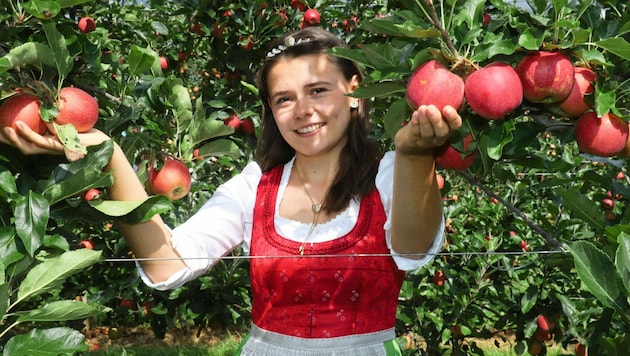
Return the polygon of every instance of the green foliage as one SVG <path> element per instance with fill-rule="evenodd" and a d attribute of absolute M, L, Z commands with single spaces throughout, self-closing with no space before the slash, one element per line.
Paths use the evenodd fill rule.
<path fill-rule="evenodd" d="M 14 93 L 17 88 L 42 95 L 45 119 L 55 110 L 53 104 L 60 87 L 74 85 L 91 93 L 99 102 L 99 128 L 118 142 L 144 182 L 149 164 L 168 155 L 185 161 L 193 177 L 192 191 L 182 200 L 170 202 L 163 195 L 136 202 L 113 202 L 104 191 L 114 179 L 105 167 L 113 150 L 112 141 L 83 149 L 72 126 L 58 130 L 68 151 L 85 151 L 86 157 L 74 162 L 51 156 L 28 157 L 0 144 L 0 303 L 0 334 L 5 354 L 71 354 L 85 350 L 84 336 L 73 329 L 71 321 L 88 317 L 105 326 L 151 325 L 157 337 L 182 322 L 200 327 L 236 327 L 249 324 L 248 264 L 236 252 L 199 279 L 168 293 L 151 290 L 142 283 L 116 224 L 144 221 L 159 212 L 171 226 L 179 224 L 206 201 L 215 189 L 252 159 L 258 136 L 224 125 L 223 120 L 233 115 L 252 120 L 259 131 L 261 108 L 254 83 L 255 74 L 267 51 L 267 41 L 300 26 L 301 12 L 282 1 L 157 1 L 141 2 L 33 1 L 0 2 L 0 100 Z M 466 107 L 461 111 L 465 124 L 459 135 L 473 133 L 478 160 L 467 172 L 439 171 L 448 180 L 443 190 L 448 239 L 440 256 L 424 269 L 409 273 L 400 295 L 397 332 L 416 334 L 426 341 L 427 354 L 481 353 L 471 337 L 487 337 L 498 331 L 514 332 L 517 338 L 516 352 L 523 355 L 536 330 L 535 319 L 540 314 L 554 315 L 554 342 L 566 346 L 587 340 L 592 354 L 621 354 L 628 349 L 629 257 L 628 178 L 615 176 L 626 171 L 626 159 L 582 154 L 575 143 L 575 120 L 565 118 L 552 107 L 525 102 L 503 121 L 487 121 Z M 320 0 L 307 3 L 321 12 L 322 26 L 344 37 L 350 46 L 333 54 L 356 60 L 365 68 L 366 78 L 354 96 L 371 100 L 374 134 L 383 148 L 391 148 L 393 136 L 412 112 L 405 98 L 406 81 L 411 72 L 428 59 L 437 59 L 463 76 L 496 59 L 515 65 L 529 50 L 564 50 L 577 65 L 592 67 L 599 76 L 592 99 L 597 114 L 612 111 L 628 122 L 630 102 L 630 20 L 626 1 L 526 1 L 516 7 L 505 1 L 433 1 L 435 8 L 422 1 L 362 1 Z M 96 18 L 97 30 L 84 35 L 75 27 L 81 16 Z M 93 187 L 104 190 L 102 200 L 85 202 L 82 194 Z M 432 279 L 437 270 L 445 274 L 444 286 L 437 286 Z M 93 243 L 94 251 L 79 248 L 82 241 Z M 169 68 L 160 68 L 160 56 L 168 57 Z M 607 210 L 600 203 L 606 197 L 615 203 Z M 16 325 L 31 329 L 18 335 Z M 491 15 L 490 23 L 483 24 L 483 14 Z"/>

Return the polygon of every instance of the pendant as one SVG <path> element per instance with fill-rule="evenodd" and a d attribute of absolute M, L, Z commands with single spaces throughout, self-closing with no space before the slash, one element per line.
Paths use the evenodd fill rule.
<path fill-rule="evenodd" d="M 312 209 L 314 213 L 319 213 L 321 209 L 321 204 L 312 204 Z"/>

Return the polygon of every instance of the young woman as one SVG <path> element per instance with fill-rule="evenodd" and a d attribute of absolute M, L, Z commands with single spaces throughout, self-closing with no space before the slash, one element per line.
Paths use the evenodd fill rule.
<path fill-rule="evenodd" d="M 369 137 L 368 101 L 347 95 L 359 86 L 363 76 L 356 63 L 327 53 L 331 48 L 346 44 L 322 28 L 308 28 L 285 35 L 272 43 L 257 81 L 263 106 L 262 129 L 257 162 L 250 163 L 236 176 L 218 188 L 211 199 L 183 224 L 170 230 L 157 215 L 146 223 L 119 226 L 136 257 L 158 260 L 139 262 L 141 274 L 146 284 L 161 290 L 175 288 L 205 272 L 236 246 L 242 244 L 246 253 L 260 258 L 251 258 L 251 279 L 253 298 L 251 334 L 238 351 L 244 355 L 400 355 L 395 339 L 395 324 L 397 300 L 405 271 L 422 267 L 440 250 L 443 240 L 443 219 L 440 193 L 436 183 L 433 148 L 445 142 L 449 134 L 461 127 L 461 118 L 453 107 L 447 107 L 441 112 L 434 106 L 422 106 L 414 112 L 408 125 L 401 128 L 394 139 L 395 150 L 381 154 Z M 118 200 L 146 199 L 146 193 L 120 148 L 116 145 L 108 168 L 113 170 L 115 184 L 109 188 L 109 197 Z M 54 138 L 37 135 L 22 125 L 16 130 L 8 128 L 0 140 L 30 154 L 63 152 L 63 146 Z M 97 144 L 109 138 L 100 131 L 94 130 L 80 137 L 85 146 Z"/>

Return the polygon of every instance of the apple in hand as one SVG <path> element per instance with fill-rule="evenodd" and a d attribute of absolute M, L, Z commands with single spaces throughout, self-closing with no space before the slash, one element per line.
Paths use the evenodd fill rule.
<path fill-rule="evenodd" d="M 462 107 L 464 100 L 464 82 L 461 77 L 451 72 L 437 60 L 429 60 L 418 67 L 411 75 L 408 80 L 406 87 L 406 99 L 409 104 L 414 110 L 423 105 L 434 104 L 441 112 L 445 106 L 449 105 L 457 110 Z"/>
<path fill-rule="evenodd" d="M 15 129 L 15 123 L 21 121 L 28 125 L 31 129 L 41 135 L 47 132 L 47 127 L 45 123 L 41 118 L 40 113 L 40 103 L 37 97 L 33 95 L 24 93 L 19 93 L 5 99 L 5 100 L 0 107 L 0 127 L 11 127 Z"/>
<path fill-rule="evenodd" d="M 574 80 L 574 66 L 570 58 L 562 52 L 546 51 L 536 51 L 525 56 L 516 66 L 516 71 L 520 77 L 523 88 L 523 94 L 526 99 L 533 103 L 557 103 L 567 98 L 572 89 Z"/>
<path fill-rule="evenodd" d="M 606 113 L 599 118 L 595 112 L 588 112 L 579 117 L 575 127 L 575 138 L 579 148 L 582 152 L 603 157 L 610 157 L 616 155 L 624 149 L 628 140 L 629 132 L 629 126 L 625 121 L 611 113 Z"/>
<path fill-rule="evenodd" d="M 99 106 L 97 100 L 87 92 L 79 88 L 73 87 L 63 87 L 59 93 L 59 101 L 56 103 L 58 111 L 58 115 L 54 120 L 56 124 L 61 125 L 72 124 L 78 132 L 86 132 L 93 128 L 98 119 L 99 113 Z"/>
<path fill-rule="evenodd" d="M 474 163 L 475 157 L 475 151 L 471 152 L 468 152 L 470 144 L 473 142 L 473 138 L 471 134 L 469 134 L 463 138 L 463 148 L 466 153 L 462 153 L 459 151 L 449 142 L 437 148 L 434 153 L 436 166 L 443 169 L 460 170 L 464 170 L 470 167 Z"/>
<path fill-rule="evenodd" d="M 497 61 L 490 64 L 469 75 L 465 81 L 464 91 L 466 100 L 470 108 L 481 117 L 491 120 L 498 120 L 502 119 L 509 113 L 521 105 L 523 97 L 523 90 L 520 79 L 518 75 L 511 65 L 506 63 Z"/>
<path fill-rule="evenodd" d="M 590 69 L 583 67 L 575 67 L 574 80 L 574 84 L 571 91 L 566 99 L 565 99 L 558 104 L 563 113 L 570 117 L 578 117 L 592 108 L 592 103 L 587 98 L 588 96 L 593 94 L 595 90 L 593 83 L 596 81 L 597 77 L 596 73 Z"/>
<path fill-rule="evenodd" d="M 187 166 L 181 161 L 170 157 L 165 160 L 163 165 L 159 170 L 152 166 L 149 167 L 148 172 L 149 173 L 148 184 L 150 191 L 154 194 L 162 194 L 166 196 L 171 200 L 177 200 L 182 198 L 189 193 L 191 186 L 191 176 Z"/>

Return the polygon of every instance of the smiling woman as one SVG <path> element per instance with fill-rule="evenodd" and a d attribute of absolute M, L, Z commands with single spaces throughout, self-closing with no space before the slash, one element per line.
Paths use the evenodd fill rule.
<path fill-rule="evenodd" d="M 441 110 L 434 105 L 422 105 L 414 111 L 407 125 L 400 129 L 394 139 L 396 151 L 380 152 L 370 136 L 368 101 L 350 96 L 364 78 L 359 67 L 354 61 L 328 54 L 332 48 L 346 45 L 342 40 L 320 28 L 310 27 L 286 35 L 271 43 L 266 60 L 257 76 L 260 99 L 263 104 L 262 123 L 257 160 L 217 188 L 212 197 L 188 220 L 173 229 L 166 226 L 158 214 L 140 224 L 121 224 L 120 229 L 138 261 L 141 276 L 147 285 L 160 290 L 176 288 L 204 273 L 239 245 L 251 256 L 250 275 L 253 299 L 251 332 L 237 352 L 243 355 L 327 355 L 333 351 L 343 355 L 400 355 L 395 329 L 397 305 L 401 286 L 407 270 L 415 270 L 429 263 L 442 246 L 444 226 L 441 197 L 437 183 L 433 150 L 444 143 L 463 123 L 455 108 L 448 106 Z M 111 200 L 144 200 L 148 195 L 119 145 L 115 145 L 108 167 L 115 178 L 107 193 Z M 5 128 L 7 142 L 26 151 L 36 146 L 38 153 L 45 151 L 63 154 L 63 145 L 44 138 L 26 127 Z M 79 135 L 82 145 L 91 146 L 109 139 L 104 133 L 94 129 Z"/>

